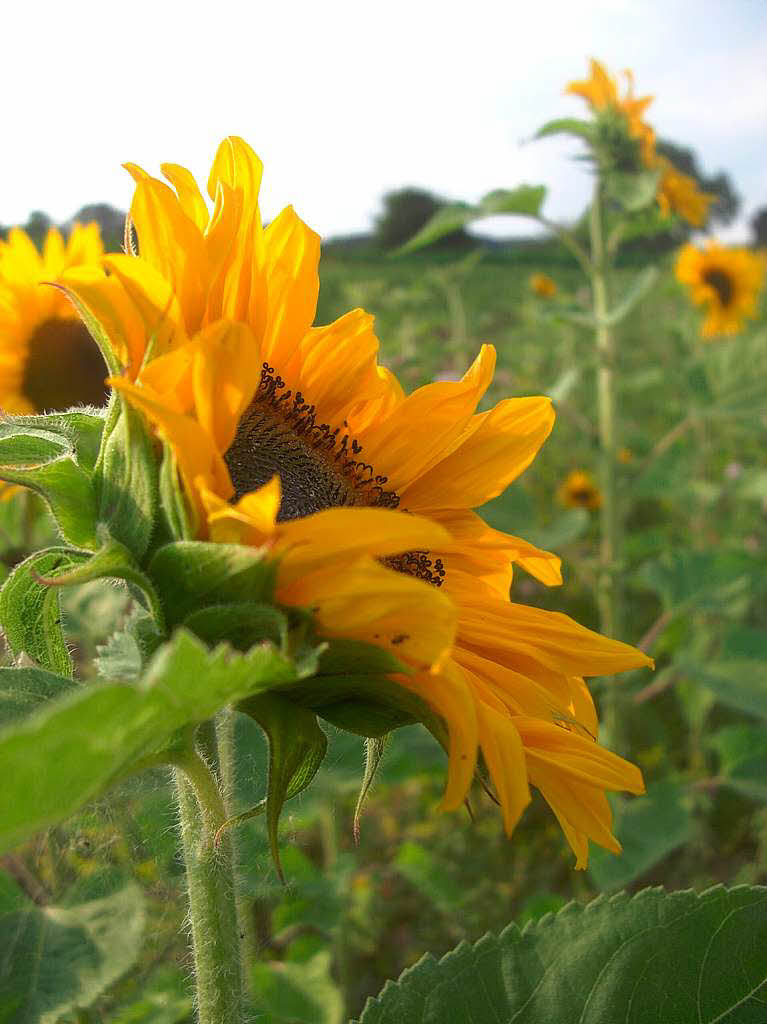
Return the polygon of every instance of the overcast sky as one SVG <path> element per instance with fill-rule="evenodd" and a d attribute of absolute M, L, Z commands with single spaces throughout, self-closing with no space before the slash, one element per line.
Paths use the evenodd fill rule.
<path fill-rule="evenodd" d="M 586 77 L 588 56 L 599 56 L 612 70 L 634 69 L 638 93 L 656 95 L 648 117 L 660 135 L 693 147 L 707 173 L 726 169 L 743 199 L 742 216 L 728 237 L 746 239 L 748 217 L 767 201 L 767 0 L 553 0 L 452 3 L 414 0 L 314 0 L 310 3 L 215 0 L 204 5 L 174 0 L 134 0 L 129 4 L 70 0 L 55 7 L 28 2 L 5 5 L 1 79 L 3 96 L 0 224 L 23 222 L 34 208 L 64 221 L 86 202 L 104 201 L 126 208 L 133 189 L 120 163 L 130 159 L 157 173 L 161 160 L 186 164 L 204 182 L 218 140 L 228 133 L 243 135 L 266 164 L 262 206 L 267 219 L 288 203 L 325 236 L 368 229 L 384 192 L 405 185 L 423 186 L 450 197 L 474 200 L 492 188 L 542 182 L 550 186 L 546 214 L 564 219 L 576 216 L 588 194 L 588 177 L 575 160 L 578 143 L 560 139 L 525 143 L 545 119 L 584 113 L 583 101 L 561 94 L 568 80 Z"/>

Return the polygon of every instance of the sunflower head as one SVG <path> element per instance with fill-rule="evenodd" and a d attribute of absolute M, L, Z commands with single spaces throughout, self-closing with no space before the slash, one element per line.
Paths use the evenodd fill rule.
<path fill-rule="evenodd" d="M 767 263 L 762 255 L 743 248 L 725 248 L 712 239 L 702 250 L 691 244 L 684 246 L 677 256 L 675 271 L 677 279 L 687 287 L 693 303 L 704 307 L 706 315 L 701 326 L 701 334 L 703 338 L 737 334 L 743 327 L 747 319 L 756 316 L 757 303 L 764 284 Z"/>
<path fill-rule="evenodd" d="M 0 241 L 0 408 L 9 413 L 20 414 L 65 409 L 77 404 L 103 405 L 106 397 L 105 386 L 106 369 L 99 350 L 69 299 L 62 291 L 51 286 L 63 273 L 74 268 L 96 268 L 102 259 L 103 251 L 98 224 L 92 223 L 85 226 L 75 224 L 66 242 L 57 228 L 50 228 L 40 253 L 26 232 L 18 228 L 11 230 L 6 241 Z"/>
<path fill-rule="evenodd" d="M 643 791 L 639 770 L 598 745 L 595 708 L 582 677 L 649 663 L 641 652 L 593 633 L 567 618 L 509 602 L 514 561 L 549 586 L 562 582 L 558 557 L 489 527 L 473 509 L 496 497 L 531 463 L 554 423 L 552 404 L 546 397 L 505 399 L 483 413 L 476 410 L 492 379 L 496 351 L 485 345 L 461 380 L 433 382 L 407 396 L 394 376 L 377 362 L 378 346 L 370 315 L 355 309 L 328 326 L 313 327 L 318 289 L 319 238 L 288 207 L 264 230 L 258 210 L 261 162 L 243 140 L 229 137 L 219 147 L 208 183 L 209 206 L 189 171 L 174 164 L 162 165 L 166 183 L 129 164 L 137 188 L 130 211 L 141 254 L 109 257 L 110 275 L 75 272 L 63 278 L 84 313 L 99 322 L 125 372 L 110 379 L 126 402 L 141 413 L 164 448 L 172 490 L 186 506 L 175 536 L 196 537 L 209 550 L 217 545 L 254 549 L 273 566 L 274 602 L 294 615 L 310 615 L 316 633 L 331 644 L 365 644 L 386 655 L 384 677 L 363 688 L 359 671 L 320 663 L 317 681 L 280 694 L 302 708 L 371 736 L 404 711 L 426 723 L 448 751 L 447 810 L 462 806 L 480 756 L 494 785 L 509 835 L 530 800 L 530 784 L 540 788 L 559 820 L 583 868 L 590 838 L 617 852 L 605 790 Z"/>
<path fill-rule="evenodd" d="M 571 471 L 559 487 L 558 496 L 561 503 L 569 507 L 577 507 L 591 509 L 599 508 L 602 503 L 602 495 L 592 475 L 584 470 L 576 469 Z"/>
<path fill-rule="evenodd" d="M 533 273 L 529 279 L 529 287 L 532 292 L 539 297 L 544 298 L 553 298 L 557 293 L 558 289 L 555 281 L 547 275 L 542 273 Z"/>

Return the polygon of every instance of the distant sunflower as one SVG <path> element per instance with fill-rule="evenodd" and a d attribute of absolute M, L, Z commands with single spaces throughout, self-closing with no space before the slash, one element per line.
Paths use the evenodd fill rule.
<path fill-rule="evenodd" d="M 756 316 L 757 301 L 764 284 L 766 266 L 764 257 L 745 248 L 726 248 L 712 240 L 701 250 L 691 244 L 685 245 L 678 253 L 675 270 L 677 279 L 688 287 L 693 303 L 706 307 L 706 316 L 702 324 L 701 333 L 704 338 L 737 334 L 743 327 L 746 319 Z"/>
<path fill-rule="evenodd" d="M 531 291 L 536 295 L 542 298 L 553 298 L 557 293 L 558 289 L 555 281 L 547 275 L 542 273 L 533 273 L 529 279 L 529 286 Z"/>
<path fill-rule="evenodd" d="M 635 97 L 633 74 L 628 70 L 624 72 L 627 79 L 626 94 L 621 98 L 617 83 L 598 60 L 590 59 L 590 79 L 570 83 L 565 91 L 580 96 L 588 102 L 597 117 L 615 115 L 622 121 L 629 136 L 636 143 L 638 156 L 638 170 L 642 167 L 658 172 L 657 201 L 663 215 L 674 213 L 695 227 L 700 227 L 706 222 L 710 205 L 717 197 L 701 191 L 695 179 L 678 170 L 671 161 L 656 151 L 656 138 L 654 130 L 642 117 L 653 100 L 653 96 Z"/>
<path fill-rule="evenodd" d="M 561 503 L 569 507 L 579 507 L 593 509 L 600 507 L 602 503 L 602 495 L 591 474 L 584 470 L 572 470 L 561 485 L 558 491 L 558 496 Z"/>
<path fill-rule="evenodd" d="M 70 268 L 99 265 L 103 252 L 98 223 L 75 225 L 66 242 L 56 228 L 49 229 L 41 254 L 24 230 L 13 228 L 6 241 L 0 241 L 0 408 L 7 413 L 24 414 L 66 409 L 77 404 L 103 405 L 106 395 L 105 383 L 106 371 L 101 354 L 67 296 L 49 284 Z"/>
<path fill-rule="evenodd" d="M 146 416 L 174 453 L 199 538 L 267 547 L 277 559 L 277 599 L 285 605 L 311 608 L 321 634 L 356 638 L 391 650 L 411 671 L 393 680 L 431 706 L 448 727 L 449 768 L 444 808 L 457 808 L 466 796 L 481 750 L 510 834 L 530 798 L 529 783 L 538 787 L 555 810 L 581 867 L 586 865 L 589 838 L 617 852 L 605 790 L 643 791 L 639 769 L 596 744 L 597 716 L 582 677 L 649 664 L 642 652 L 587 630 L 565 616 L 508 602 L 514 560 L 546 584 L 560 583 L 559 558 L 491 528 L 472 510 L 497 495 L 530 464 L 552 427 L 554 415 L 548 398 L 509 398 L 482 414 L 475 411 L 492 378 L 496 353 L 487 345 L 461 380 L 432 383 L 406 396 L 395 377 L 377 363 L 378 344 L 369 315 L 355 309 L 327 327 L 313 327 L 318 289 L 319 238 L 288 208 L 263 230 L 257 204 L 262 164 L 242 139 L 228 138 L 219 147 L 209 181 L 212 215 L 188 170 L 171 164 L 161 169 L 176 191 L 131 165 L 137 185 L 131 212 L 142 257 L 110 256 L 111 278 L 72 273 L 63 280 L 83 306 L 107 321 L 115 350 L 128 356 L 127 374 L 111 383 Z M 120 281 L 154 346 L 147 355 L 118 311 L 114 283 Z"/>

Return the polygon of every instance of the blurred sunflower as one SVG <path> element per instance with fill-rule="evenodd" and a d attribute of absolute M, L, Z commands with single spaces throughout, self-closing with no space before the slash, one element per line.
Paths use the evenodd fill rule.
<path fill-rule="evenodd" d="M 406 396 L 395 377 L 377 363 L 378 344 L 370 316 L 356 309 L 326 327 L 312 327 L 318 292 L 319 238 L 288 208 L 263 230 L 258 209 L 261 162 L 242 140 L 232 137 L 219 146 L 208 184 L 212 214 L 189 171 L 174 164 L 161 167 L 174 189 L 130 164 L 137 185 L 131 211 L 142 257 L 114 256 L 107 260 L 112 276 L 70 272 L 63 281 L 84 308 L 108 325 L 115 351 L 128 355 L 126 375 L 110 382 L 149 419 L 175 456 L 197 537 L 266 547 L 277 560 L 277 599 L 285 605 L 312 608 L 319 631 L 387 647 L 410 669 L 393 680 L 432 707 L 446 724 L 449 761 L 444 808 L 457 808 L 467 795 L 481 750 L 510 834 L 530 798 L 529 783 L 539 787 L 557 815 L 582 867 L 587 863 L 589 838 L 617 852 L 605 790 L 643 791 L 639 769 L 596 744 L 596 711 L 582 677 L 650 664 L 640 651 L 587 630 L 565 616 L 508 602 L 514 560 L 546 584 L 561 583 L 558 558 L 486 525 L 473 509 L 497 495 L 528 466 L 553 426 L 554 415 L 548 398 L 507 399 L 485 413 L 475 411 L 492 378 L 496 353 L 487 345 L 461 380 L 432 383 Z M 115 288 L 119 283 L 143 321 L 143 344 L 123 316 Z"/>
<path fill-rule="evenodd" d="M 711 239 L 703 250 L 691 244 L 685 245 L 678 254 L 675 269 L 677 279 L 688 287 L 693 303 L 707 307 L 707 313 L 701 327 L 701 337 L 710 338 L 719 335 L 734 335 L 742 329 L 746 319 L 756 316 L 757 300 L 764 284 L 766 265 L 764 256 L 743 248 L 727 249 Z"/>
<path fill-rule="evenodd" d="M 584 470 L 577 469 L 570 472 L 558 489 L 558 498 L 561 503 L 569 507 L 579 507 L 591 509 L 599 508 L 602 503 L 602 495 L 591 474 Z"/>
<path fill-rule="evenodd" d="M 701 227 L 707 220 L 709 207 L 716 197 L 700 190 L 695 179 L 677 169 L 671 161 L 656 152 L 656 138 L 654 130 L 642 117 L 653 100 L 653 96 L 635 97 L 633 74 L 628 70 L 624 72 L 627 79 L 626 93 L 622 98 L 617 84 L 600 62 L 592 58 L 590 62 L 590 79 L 569 83 L 565 91 L 582 97 L 587 101 L 597 116 L 597 124 L 603 123 L 603 144 L 610 153 L 610 163 L 614 163 L 617 170 L 638 170 L 642 167 L 658 172 L 657 201 L 663 215 L 676 214 L 695 227 Z M 616 118 L 637 148 L 633 155 L 621 144 L 620 131 L 614 131 Z"/>
<path fill-rule="evenodd" d="M 7 241 L 0 241 L 0 408 L 7 413 L 25 414 L 66 409 L 77 404 L 103 405 L 106 397 L 105 381 L 106 369 L 102 356 L 68 297 L 49 284 L 70 268 L 99 264 L 104 252 L 97 223 L 82 226 L 76 223 L 66 242 L 56 228 L 50 228 L 40 253 L 26 233 L 19 228 L 11 229 Z"/>
<path fill-rule="evenodd" d="M 554 280 L 546 274 L 540 273 L 533 273 L 529 279 L 529 286 L 531 291 L 536 295 L 542 298 L 551 298 L 557 294 L 557 286 Z"/>

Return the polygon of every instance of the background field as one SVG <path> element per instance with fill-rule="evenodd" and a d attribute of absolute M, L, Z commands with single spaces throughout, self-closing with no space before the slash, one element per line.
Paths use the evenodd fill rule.
<path fill-rule="evenodd" d="M 363 814 L 360 845 L 353 843 L 352 820 L 363 764 L 362 741 L 333 731 L 330 754 L 316 784 L 286 808 L 282 836 L 287 888 L 277 881 L 258 818 L 238 830 L 239 849 L 252 889 L 257 962 L 268 1020 L 331 1023 L 355 1014 L 383 984 L 430 949 L 435 955 L 483 934 L 606 891 L 661 883 L 670 889 L 767 880 L 767 744 L 762 723 L 767 715 L 767 554 L 767 470 L 764 459 L 767 407 L 767 334 L 759 325 L 738 339 L 705 346 L 698 340 L 696 315 L 672 276 L 672 254 L 662 257 L 660 281 L 619 330 L 620 405 L 627 462 L 620 464 L 622 498 L 627 511 L 625 579 L 628 611 L 626 640 L 645 644 L 658 668 L 621 677 L 621 753 L 642 765 L 650 795 L 637 801 L 615 801 L 623 858 L 595 853 L 588 872 L 575 872 L 558 824 L 537 798 L 510 842 L 503 836 L 499 811 L 479 790 L 472 796 L 472 816 L 437 814 L 444 776 L 444 757 L 425 731 L 411 726 L 394 734 Z M 596 513 L 561 506 L 556 491 L 571 468 L 595 469 L 592 337 L 556 315 L 561 305 L 589 304 L 576 268 L 547 245 L 392 259 L 365 249 L 328 246 L 321 265 L 320 323 L 358 305 L 374 312 L 384 360 L 410 389 L 440 376 L 459 377 L 485 340 L 498 348 L 498 372 L 486 405 L 508 395 L 551 394 L 559 410 L 553 435 L 525 476 L 483 510 L 489 522 L 561 554 L 565 586 L 549 591 L 519 570 L 512 598 L 569 613 L 595 629 Z M 160 772 L 3 859 L 8 885 L 65 905 L 112 891 L 126 875 L 135 877 L 145 893 L 149 924 L 141 962 L 80 1020 L 176 1024 L 193 1019 L 187 990 L 180 861 L 171 792 Z M 93 584 L 68 598 L 67 614 L 74 643 L 86 665 L 127 607 L 123 593 Z M 238 770 L 242 809 L 259 801 L 264 769 L 264 750 L 252 721 L 240 720 L 250 747 Z M 30 513 L 18 502 L 1 509 L 8 551 L 23 544 Z M 527 285 L 533 271 L 547 272 L 560 288 L 556 300 L 537 299 Z M 613 284 L 622 289 L 636 270 L 626 265 Z"/>

